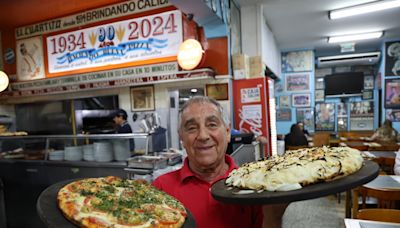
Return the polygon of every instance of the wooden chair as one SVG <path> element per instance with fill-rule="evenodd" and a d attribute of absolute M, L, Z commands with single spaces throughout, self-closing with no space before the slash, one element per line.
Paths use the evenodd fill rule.
<path fill-rule="evenodd" d="M 316 132 L 313 137 L 313 146 L 318 147 L 324 146 L 329 146 L 330 133 L 328 132 Z"/>
<path fill-rule="evenodd" d="M 400 201 L 400 190 L 398 189 L 374 189 L 363 186 L 361 186 L 356 189 L 353 189 L 353 218 L 358 218 L 359 207 L 358 196 L 361 196 L 362 200 L 361 208 L 364 209 L 366 208 L 366 200 L 367 196 L 376 198 L 378 203 L 376 208 L 394 209 L 396 205 L 395 206 L 396 201 Z"/>
<path fill-rule="evenodd" d="M 357 219 L 369 220 L 385 222 L 400 223 L 400 210 L 394 209 L 362 209 L 358 211 L 357 215 Z"/>
<path fill-rule="evenodd" d="M 385 157 L 379 157 L 372 159 L 374 162 L 378 163 L 378 164 L 380 168 L 381 174 L 392 175 L 394 174 L 394 170 L 395 158 Z"/>

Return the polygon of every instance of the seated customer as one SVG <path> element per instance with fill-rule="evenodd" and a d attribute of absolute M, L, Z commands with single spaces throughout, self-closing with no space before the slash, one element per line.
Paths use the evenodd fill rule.
<path fill-rule="evenodd" d="M 293 124 L 291 127 L 290 134 L 289 132 L 286 136 L 285 134 L 285 147 L 287 150 L 289 146 L 308 146 L 308 142 L 306 137 L 305 135 L 298 124 Z"/>
<path fill-rule="evenodd" d="M 389 120 L 385 120 L 382 126 L 376 130 L 374 134 L 371 136 L 370 140 L 375 141 L 377 141 L 383 143 L 395 143 L 397 138 L 398 133 L 392 126 L 392 122 Z"/>

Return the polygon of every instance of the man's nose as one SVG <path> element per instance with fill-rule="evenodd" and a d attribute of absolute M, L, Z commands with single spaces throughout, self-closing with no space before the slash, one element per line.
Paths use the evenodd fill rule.
<path fill-rule="evenodd" d="M 207 128 L 205 127 L 200 127 L 198 137 L 198 139 L 203 140 L 205 140 L 209 138 L 209 133 Z"/>

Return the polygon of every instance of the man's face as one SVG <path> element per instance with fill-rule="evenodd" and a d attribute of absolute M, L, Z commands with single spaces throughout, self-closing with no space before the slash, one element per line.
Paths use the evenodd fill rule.
<path fill-rule="evenodd" d="M 183 145 L 187 152 L 189 161 L 191 166 L 194 166 L 199 169 L 206 169 L 218 166 L 222 162 L 224 162 L 224 156 L 226 151 L 227 145 L 230 140 L 230 127 L 225 125 L 218 109 L 215 105 L 208 103 L 195 103 L 186 108 L 182 114 L 182 124 L 179 132 Z"/>
<path fill-rule="evenodd" d="M 118 125 L 121 125 L 123 122 L 123 118 L 119 116 L 115 116 L 113 119 L 114 123 Z"/>

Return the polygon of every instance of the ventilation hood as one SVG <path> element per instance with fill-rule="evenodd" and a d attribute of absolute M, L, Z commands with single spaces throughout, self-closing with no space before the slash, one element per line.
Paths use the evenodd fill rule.
<path fill-rule="evenodd" d="M 350 54 L 333 56 L 319 57 L 317 59 L 317 63 L 318 67 L 325 67 L 338 66 L 349 65 L 347 66 L 354 65 L 373 65 L 377 63 L 380 59 L 380 52 L 370 52 L 366 53 Z"/>

